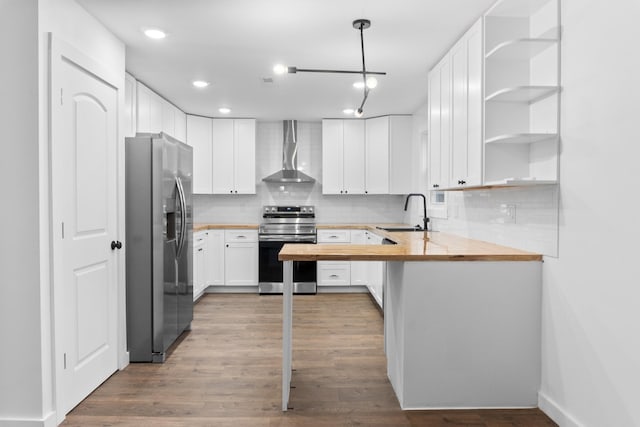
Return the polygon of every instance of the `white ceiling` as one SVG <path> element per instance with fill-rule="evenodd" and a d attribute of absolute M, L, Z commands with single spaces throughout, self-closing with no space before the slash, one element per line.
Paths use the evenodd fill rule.
<path fill-rule="evenodd" d="M 412 113 L 426 101 L 428 71 L 464 31 L 492 4 L 494 0 L 135 0 L 76 0 L 126 44 L 126 70 L 188 113 L 219 117 L 218 107 L 229 106 L 233 117 L 255 117 L 261 119 L 285 119 L 314 120 L 330 117 L 344 117 L 342 109 L 359 107 L 363 94 L 351 86 L 357 77 L 347 75 L 298 73 L 274 76 L 272 69 L 276 63 L 302 68 L 361 69 L 359 32 L 352 27 L 352 20 L 360 18 L 370 19 L 373 25 L 364 32 L 366 64 L 369 71 L 387 71 L 387 75 L 378 77 L 379 85 L 371 92 L 364 109 L 365 118 L 385 114 Z M 146 38 L 140 30 L 146 27 L 159 27 L 170 34 L 165 40 L 157 41 Z M 192 88 L 191 82 L 198 78 L 213 83 L 205 90 Z M 273 78 L 274 83 L 263 83 L 264 77 Z"/>

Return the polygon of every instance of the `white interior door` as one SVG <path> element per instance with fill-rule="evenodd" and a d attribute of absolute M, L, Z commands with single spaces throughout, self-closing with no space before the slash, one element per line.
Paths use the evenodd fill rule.
<path fill-rule="evenodd" d="M 51 149 L 54 287 L 56 390 L 59 417 L 65 414 L 96 388 L 117 369 L 117 249 L 112 251 L 111 242 L 117 240 L 117 107 L 118 92 L 114 87 L 54 49 L 52 53 L 52 95 L 51 103 L 52 111 L 52 145 Z"/>

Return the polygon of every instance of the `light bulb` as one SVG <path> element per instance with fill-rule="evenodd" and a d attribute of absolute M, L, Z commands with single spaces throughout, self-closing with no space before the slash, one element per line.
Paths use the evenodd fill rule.
<path fill-rule="evenodd" d="M 281 64 L 276 64 L 273 68 L 273 72 L 276 74 L 280 75 L 286 73 L 288 69 L 285 65 Z"/>
<path fill-rule="evenodd" d="M 375 88 L 377 86 L 378 82 L 376 78 L 374 77 L 368 77 L 366 83 L 368 88 L 371 89 Z"/>
<path fill-rule="evenodd" d="M 208 86 L 209 86 L 210 83 L 205 81 L 199 80 L 197 80 L 192 82 L 193 86 L 197 88 L 204 88 Z"/>

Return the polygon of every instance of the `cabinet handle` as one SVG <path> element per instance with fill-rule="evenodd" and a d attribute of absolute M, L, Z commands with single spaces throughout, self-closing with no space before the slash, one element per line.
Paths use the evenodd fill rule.
<path fill-rule="evenodd" d="M 201 248 L 197 250 L 199 251 L 197 252 L 200 252 L 204 249 Z"/>
<path fill-rule="evenodd" d="M 230 193 L 233 194 L 233 190 L 230 190 Z"/>
<path fill-rule="evenodd" d="M 340 194 L 343 194 L 343 190 L 342 191 L 341 189 Z"/>
<path fill-rule="evenodd" d="M 368 194 L 368 192 L 369 191 L 365 190 L 365 194 Z"/>
<path fill-rule="evenodd" d="M 339 278 L 339 276 L 335 274 L 333 274 L 329 276 L 330 278 L 334 279 Z"/>
<path fill-rule="evenodd" d="M 235 191 L 236 195 L 238 192 L 236 189 Z"/>
<path fill-rule="evenodd" d="M 435 188 L 439 188 L 439 184 L 433 184 L 432 187 Z"/>
<path fill-rule="evenodd" d="M 238 235 L 237 237 L 236 235 L 236 238 L 241 239 L 246 239 L 246 236 L 242 235 Z"/>
<path fill-rule="evenodd" d="M 337 239 L 339 237 L 335 235 L 331 235 L 333 236 L 329 236 L 329 238 L 333 239 Z"/>
<path fill-rule="evenodd" d="M 345 192 L 346 195 L 348 192 L 348 190 L 343 191 Z"/>
<path fill-rule="evenodd" d="M 466 181 L 464 180 L 458 180 L 458 184 L 462 185 L 466 184 Z"/>
<path fill-rule="evenodd" d="M 226 244 L 227 249 L 229 246 L 229 244 Z"/>

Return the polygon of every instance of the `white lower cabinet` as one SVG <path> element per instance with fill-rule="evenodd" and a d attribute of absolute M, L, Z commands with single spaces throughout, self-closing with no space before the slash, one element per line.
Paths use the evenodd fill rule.
<path fill-rule="evenodd" d="M 226 286 L 258 286 L 258 239 L 257 230 L 225 230 L 224 270 Z"/>
<path fill-rule="evenodd" d="M 225 234 L 224 230 L 217 229 L 215 230 L 208 230 L 207 235 L 207 264 L 205 269 L 205 273 L 207 277 L 207 285 L 214 286 L 223 286 L 225 283 Z"/>
<path fill-rule="evenodd" d="M 351 284 L 358 286 L 366 286 L 368 283 L 367 271 L 367 267 L 369 262 L 365 261 L 350 261 L 351 275 Z M 367 235 L 368 233 L 364 230 L 351 230 L 351 244 L 359 245 L 363 245 L 367 244 Z"/>
<path fill-rule="evenodd" d="M 367 282 L 367 286 L 371 294 L 380 307 L 383 308 L 383 301 L 384 275 L 385 261 L 369 261 L 366 268 Z M 367 238 L 367 244 L 374 245 L 382 244 L 382 237 L 370 232 L 366 232 Z"/>
<path fill-rule="evenodd" d="M 207 232 L 198 232 L 193 234 L 193 272 L 192 276 L 193 286 L 193 297 L 194 301 L 200 297 L 207 286 L 205 269 L 207 265 L 207 253 L 206 249 L 207 237 Z"/>
<path fill-rule="evenodd" d="M 351 284 L 350 271 L 350 262 L 337 262 L 319 261 L 317 268 L 317 281 L 319 286 L 348 286 Z"/>
<path fill-rule="evenodd" d="M 350 271 L 350 262 L 346 261 L 317 261 L 317 286 L 348 286 L 351 284 Z M 317 231 L 317 240 L 318 244 L 349 244 L 351 239 L 350 230 L 330 229 Z"/>

